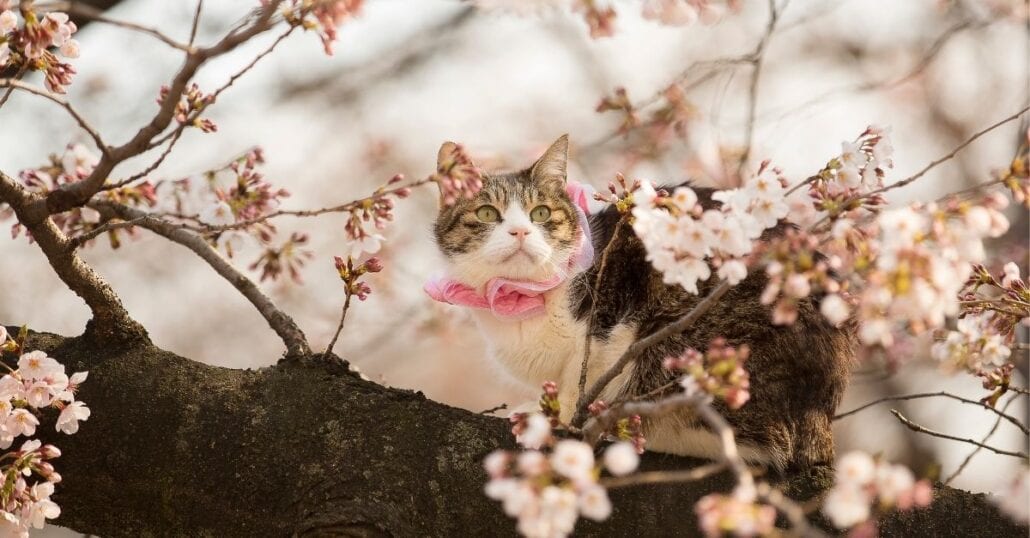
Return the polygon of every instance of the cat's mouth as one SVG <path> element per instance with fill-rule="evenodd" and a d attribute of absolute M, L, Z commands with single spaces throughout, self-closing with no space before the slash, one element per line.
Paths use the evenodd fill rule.
<path fill-rule="evenodd" d="M 536 263 L 535 257 L 529 252 L 523 248 L 519 247 L 509 254 L 502 258 L 501 263 L 505 263 L 517 260 L 521 258 L 519 257 L 524 257 L 527 261 Z"/>

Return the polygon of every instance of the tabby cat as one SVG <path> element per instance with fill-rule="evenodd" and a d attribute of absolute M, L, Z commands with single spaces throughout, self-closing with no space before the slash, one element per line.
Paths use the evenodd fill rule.
<path fill-rule="evenodd" d="M 586 334 L 592 338 L 587 387 L 614 363 L 631 343 L 654 332 L 690 311 L 717 283 L 715 275 L 693 295 L 677 285 L 668 285 L 646 259 L 643 245 L 612 206 L 592 214 L 587 231 L 577 203 L 570 197 L 566 175 L 568 139 L 563 135 L 531 167 L 517 172 L 487 174 L 477 196 L 441 206 L 434 228 L 436 241 L 447 262 L 447 284 L 426 287 L 436 299 L 469 307 L 495 361 L 514 379 L 538 391 L 543 381 L 557 381 L 563 421 L 574 414 Z M 831 420 L 844 392 L 854 347 L 853 328 L 835 328 L 822 317 L 816 297 L 800 302 L 797 322 L 790 326 L 772 325 L 770 308 L 758 301 L 767 281 L 763 271 L 755 271 L 733 288 L 692 327 L 651 348 L 613 380 L 600 398 L 606 401 L 653 392 L 676 378 L 662 366 L 664 358 L 681 354 L 688 346 L 703 351 L 715 337 L 724 337 L 730 345 L 748 344 L 752 353 L 745 365 L 750 374 L 751 400 L 735 411 L 719 407 L 735 430 L 746 460 L 781 470 L 831 463 L 833 456 Z M 643 423 L 648 450 L 714 459 L 720 452 L 719 441 L 687 410 Z M 615 237 L 594 305 L 591 292 L 597 278 L 600 254 L 589 263 L 587 237 L 593 237 L 593 251 L 602 252 L 620 224 L 623 228 Z M 715 207 L 710 189 L 694 188 L 705 207 Z M 527 297 L 517 293 L 528 285 Z M 597 309 L 590 327 L 591 307 Z"/>

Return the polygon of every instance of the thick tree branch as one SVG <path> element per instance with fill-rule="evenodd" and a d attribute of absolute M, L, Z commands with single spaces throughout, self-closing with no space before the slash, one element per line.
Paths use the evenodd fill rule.
<path fill-rule="evenodd" d="M 6 202 L 14 211 L 16 216 L 42 251 L 57 275 L 72 291 L 82 298 L 94 316 L 87 325 L 86 332 L 95 336 L 107 338 L 113 346 L 125 342 L 148 341 L 145 329 L 132 319 L 109 284 L 77 255 L 64 234 L 49 218 L 39 221 L 31 221 L 25 217 L 28 207 L 40 197 L 26 191 L 12 178 L 0 171 L 0 202 Z"/>
<path fill-rule="evenodd" d="M 115 352 L 93 341 L 33 333 L 28 346 L 45 350 L 73 369 L 91 371 L 79 395 L 94 412 L 76 436 L 58 436 L 48 429 L 45 441 L 58 442 L 64 455 L 56 462 L 64 478 L 55 497 L 63 509 L 57 524 L 85 533 L 106 536 L 172 535 L 177 536 L 514 536 L 514 522 L 481 491 L 487 478 L 480 465 L 483 457 L 495 448 L 511 448 L 513 442 L 506 419 L 484 416 L 429 401 L 420 394 L 382 387 L 348 372 L 345 363 L 316 360 L 288 361 L 258 370 L 233 370 L 200 364 L 147 345 Z M 602 524 L 579 522 L 578 536 L 700 535 L 692 508 L 700 496 L 732 488 L 732 477 L 724 473 L 687 483 L 645 485 L 612 489 L 613 516 Z M 930 508 L 889 515 L 878 527 L 883 536 L 933 535 L 1026 536 L 1027 530 L 1008 521 L 982 496 L 940 487 Z M 825 470 L 786 477 L 775 485 L 795 500 L 810 499 L 832 483 L 831 473 Z M 680 471 L 705 464 L 697 460 L 645 453 L 641 472 Z"/>

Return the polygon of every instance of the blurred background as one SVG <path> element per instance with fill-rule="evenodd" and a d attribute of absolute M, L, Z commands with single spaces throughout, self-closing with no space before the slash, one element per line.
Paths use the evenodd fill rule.
<path fill-rule="evenodd" d="M 180 178 L 218 167 L 255 146 L 264 148 L 266 178 L 291 192 L 284 209 L 318 208 L 365 196 L 398 172 L 413 180 L 433 173 L 437 148 L 445 139 L 462 143 L 484 168 L 526 166 L 559 135 L 569 132 L 572 143 L 570 178 L 602 188 L 620 172 L 634 178 L 734 186 L 739 156 L 746 144 L 753 62 L 741 59 L 755 51 L 770 21 L 767 1 L 744 0 L 679 27 L 643 18 L 639 0 L 615 1 L 614 36 L 593 39 L 583 16 L 559 2 L 540 0 L 367 0 L 360 17 L 344 24 L 331 58 L 312 33 L 294 36 L 225 93 L 207 115 L 220 126 L 216 134 L 189 131 L 152 179 Z M 793 0 L 785 5 L 763 51 L 755 111 L 752 163 L 769 158 L 797 182 L 818 170 L 870 124 L 890 125 L 896 151 L 888 182 L 906 177 L 948 152 L 972 134 L 1026 106 L 1030 97 L 1030 45 L 1026 3 L 1020 0 Z M 442 264 L 429 234 L 438 203 L 432 185 L 399 202 L 381 253 L 387 268 L 368 280 L 374 291 L 367 301 L 353 305 L 336 351 L 373 380 L 423 392 L 432 399 L 476 411 L 536 399 L 535 391 L 511 385 L 489 365 L 479 336 L 465 312 L 430 301 L 420 288 Z M 257 368 L 274 364 L 284 347 L 249 303 L 198 258 L 178 245 L 142 233 L 115 251 L 103 240 L 83 255 L 114 286 L 132 314 L 148 328 L 155 344 L 191 358 L 226 367 Z M 179 53 L 146 35 L 92 22 L 78 32 L 83 49 L 69 97 L 111 143 L 125 140 L 156 111 L 155 98 L 182 62 Z M 970 446 L 910 433 L 889 415 L 890 407 L 935 430 L 979 438 L 993 426 L 993 415 L 944 398 L 882 404 L 836 424 L 839 452 L 853 448 L 882 453 L 921 472 L 938 462 L 947 476 L 960 464 Z M 286 237 L 292 230 L 307 233 L 314 256 L 302 270 L 303 285 L 285 278 L 262 286 L 306 331 L 314 347 L 324 348 L 336 326 L 343 294 L 331 257 L 349 252 L 341 214 L 308 219 L 282 218 L 276 223 Z M 37 248 L 0 233 L 0 322 L 69 335 L 80 334 L 89 314 L 83 303 L 60 283 Z M 0 168 L 10 174 L 40 164 L 72 142 L 87 142 L 59 108 L 32 95 L 16 93 L 0 111 Z M 941 374 L 924 346 L 917 346 L 894 376 L 875 360 L 859 366 L 842 411 L 884 395 L 945 390 L 978 400 L 985 393 L 973 377 Z M 1007 166 L 1027 128 L 1014 122 L 983 137 L 920 181 L 894 193 L 893 201 L 928 199 L 989 178 L 993 169 Z M 675 81 L 685 92 L 677 110 L 681 134 L 642 128 L 620 137 L 620 113 L 594 111 L 601 99 L 623 86 L 644 122 L 669 103 L 662 93 Z M 152 25 L 182 40 L 188 36 L 195 3 L 157 0 L 110 1 L 109 17 Z M 984 451 L 953 484 L 974 491 L 998 491 L 1019 463 Z M 254 0 L 206 2 L 198 40 L 212 43 L 255 6 Z M 207 66 L 196 81 L 212 90 L 266 47 L 275 36 L 269 33 Z M 1010 234 L 992 245 L 992 253 L 1027 268 L 1026 212 L 1013 211 Z M 1027 439 L 1005 423 L 991 442 L 1001 448 L 1026 450 Z M 141 171 L 157 152 L 117 169 L 117 178 Z M 243 269 L 260 251 L 250 244 L 234 260 Z M 1025 421 L 1025 397 L 1008 409 Z"/>

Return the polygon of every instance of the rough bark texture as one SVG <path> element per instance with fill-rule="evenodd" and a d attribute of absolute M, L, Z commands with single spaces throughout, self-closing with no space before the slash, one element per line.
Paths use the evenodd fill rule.
<path fill-rule="evenodd" d="M 64 478 L 56 497 L 63 510 L 57 523 L 84 533 L 106 536 L 513 536 L 514 524 L 481 491 L 486 478 L 479 464 L 488 451 L 513 444 L 507 422 L 432 402 L 419 393 L 387 388 L 355 377 L 342 361 L 299 360 L 257 370 L 236 370 L 207 366 L 142 343 L 114 351 L 82 339 L 34 332 L 29 349 L 44 349 L 74 370 L 91 371 L 80 395 L 94 412 L 76 436 L 66 436 L 44 431 L 65 453 L 56 463 Z M 692 506 L 699 496 L 730 487 L 727 475 L 695 483 L 613 490 L 614 515 L 602 525 L 580 522 L 576 534 L 587 536 L 697 535 Z M 881 525 L 884 536 L 1027 536 L 1027 529 L 1008 522 L 982 496 L 942 487 L 931 509 L 887 517 Z M 829 485 L 830 474 L 824 470 L 783 479 L 781 485 L 794 498 L 808 498 Z M 649 453 L 643 460 L 646 469 L 685 468 L 698 461 Z"/>

